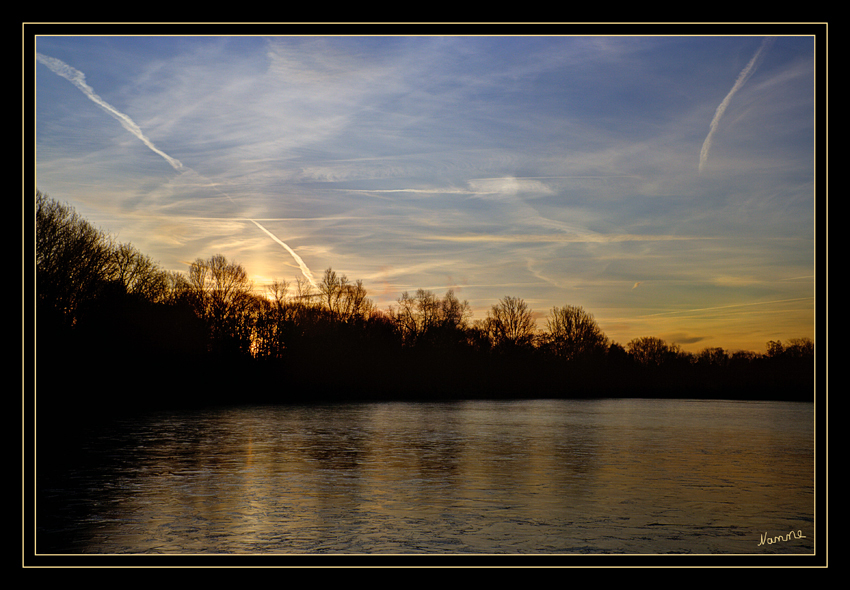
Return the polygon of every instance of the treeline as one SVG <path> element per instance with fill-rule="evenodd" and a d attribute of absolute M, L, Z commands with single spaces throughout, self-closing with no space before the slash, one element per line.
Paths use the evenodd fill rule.
<path fill-rule="evenodd" d="M 483 318 L 473 320 L 469 305 L 450 290 L 441 296 L 425 290 L 402 294 L 388 309 L 378 309 L 362 284 L 328 268 L 317 288 L 303 280 L 277 282 L 257 294 L 243 266 L 218 255 L 191 263 L 186 274 L 165 271 L 131 245 L 119 243 L 81 218 L 73 209 L 37 192 L 36 261 L 37 303 L 37 393 L 54 408 L 101 408 L 214 403 L 293 402 L 363 399 L 427 399 L 501 397 L 703 397 L 813 400 L 814 346 L 810 339 L 769 342 L 765 354 L 708 348 L 695 355 L 655 337 L 636 338 L 623 346 L 607 338 L 590 313 L 577 306 L 554 307 L 549 313 L 544 330 L 536 327 L 531 308 L 520 298 L 507 296 L 492 305 Z"/>

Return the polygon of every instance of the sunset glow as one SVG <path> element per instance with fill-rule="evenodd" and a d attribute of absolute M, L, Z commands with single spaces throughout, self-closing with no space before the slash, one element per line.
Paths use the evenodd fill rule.
<path fill-rule="evenodd" d="M 75 208 L 85 219 L 150 256 L 167 270 L 185 272 L 190 261 L 220 254 L 245 266 L 259 293 L 275 279 L 312 281 L 329 267 L 363 284 L 379 309 L 394 304 L 403 292 L 426 288 L 441 295 L 450 289 L 469 304 L 478 320 L 503 296 L 522 297 L 534 311 L 541 329 L 551 308 L 575 304 L 591 312 L 608 338 L 624 344 L 637 336 L 657 336 L 693 352 L 707 347 L 764 352 L 766 341 L 815 336 L 815 42 L 812 36 L 451 36 L 390 34 L 386 36 L 39 36 L 36 40 L 36 168 L 38 190 Z"/>

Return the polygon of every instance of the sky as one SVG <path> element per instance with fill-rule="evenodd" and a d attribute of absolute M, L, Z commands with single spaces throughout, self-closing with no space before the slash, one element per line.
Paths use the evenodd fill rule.
<path fill-rule="evenodd" d="M 815 49 L 811 36 L 338 36 L 239 36 L 38 36 L 35 40 L 36 185 L 40 191 L 75 208 L 80 215 L 122 243 L 130 243 L 165 269 L 186 273 L 192 261 L 219 253 L 244 266 L 259 294 L 274 280 L 319 280 L 327 267 L 363 284 L 380 310 L 422 287 L 442 296 L 450 289 L 471 306 L 474 321 L 505 296 L 521 297 L 534 311 L 541 329 L 553 307 L 580 306 L 593 315 L 606 336 L 623 345 L 637 337 L 656 336 L 694 353 L 707 347 L 764 352 L 766 341 L 815 336 Z"/>

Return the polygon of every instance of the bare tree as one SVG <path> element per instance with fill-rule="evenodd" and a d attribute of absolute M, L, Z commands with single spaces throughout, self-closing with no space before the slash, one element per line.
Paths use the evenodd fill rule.
<path fill-rule="evenodd" d="M 767 357 L 772 358 L 813 358 L 814 354 L 814 342 L 808 338 L 791 338 L 784 344 L 779 340 L 767 342 Z"/>
<path fill-rule="evenodd" d="M 68 325 L 76 324 L 80 307 L 84 303 L 94 300 L 112 272 L 111 242 L 108 236 L 84 220 L 70 207 L 56 202 L 37 190 L 36 197 L 36 247 L 37 291 L 40 307 L 51 311 L 52 317 Z"/>
<path fill-rule="evenodd" d="M 404 343 L 410 345 L 414 344 L 430 329 L 436 325 L 437 309 L 438 305 L 437 298 L 432 292 L 420 289 L 412 296 L 406 291 L 402 293 L 397 306 L 389 310 L 389 314 Z"/>
<path fill-rule="evenodd" d="M 679 346 L 675 344 L 669 344 L 662 339 L 655 337 L 641 337 L 632 340 L 626 345 L 627 350 L 634 360 L 643 365 L 648 366 L 660 366 L 676 358 L 681 354 L 681 350 Z"/>
<path fill-rule="evenodd" d="M 250 346 L 250 309 L 255 300 L 251 293 L 252 285 L 245 270 L 240 264 L 228 262 L 222 254 L 216 254 L 208 260 L 198 259 L 190 265 L 188 277 L 191 299 L 199 316 L 207 322 L 211 332 L 211 345 L 214 350 L 233 349 L 247 351 Z"/>
<path fill-rule="evenodd" d="M 532 312 L 523 299 L 506 296 L 489 310 L 483 326 L 496 347 L 524 347 L 532 344 L 536 327 Z"/>
<path fill-rule="evenodd" d="M 338 276 L 336 272 L 330 268 L 325 270 L 322 281 L 318 286 L 322 305 L 333 314 L 335 315 L 339 312 L 340 300 L 347 285 L 349 280 L 344 276 Z"/>
<path fill-rule="evenodd" d="M 729 365 L 730 358 L 727 352 L 722 347 L 709 347 L 703 349 L 696 354 L 695 361 L 698 364 L 704 366 L 723 367 Z"/>
<path fill-rule="evenodd" d="M 780 340 L 772 340 L 767 342 L 767 356 L 770 358 L 776 358 L 781 356 L 784 351 L 784 347 Z"/>
<path fill-rule="evenodd" d="M 785 355 L 795 358 L 814 358 L 814 342 L 808 338 L 791 338 L 787 343 L 785 350 Z"/>
<path fill-rule="evenodd" d="M 456 330 L 462 330 L 466 328 L 468 321 L 472 314 L 469 305 L 467 301 L 461 301 L 455 294 L 453 289 L 449 289 L 439 304 L 439 324 L 444 328 Z"/>
<path fill-rule="evenodd" d="M 287 299 L 290 285 L 285 281 L 275 279 L 270 285 L 266 288 L 271 300 L 276 308 L 280 309 L 285 307 L 287 303 Z"/>
<path fill-rule="evenodd" d="M 158 267 L 149 256 L 143 254 L 129 244 L 120 244 L 111 250 L 111 279 L 121 286 L 125 293 L 137 295 L 151 302 L 158 302 L 163 300 L 168 292 L 168 276 L 166 272 Z"/>
<path fill-rule="evenodd" d="M 360 279 L 352 284 L 345 275 L 339 275 L 329 267 L 325 272 L 323 279 L 319 286 L 320 297 L 323 306 L 330 312 L 333 319 L 344 322 L 349 322 L 366 319 L 370 313 L 374 310 L 374 306 L 367 296 L 367 292 Z"/>
<path fill-rule="evenodd" d="M 546 339 L 549 347 L 557 356 L 570 360 L 588 357 L 604 353 L 608 346 L 608 339 L 600 328 L 592 315 L 579 306 L 566 306 L 561 308 L 554 307 L 547 321 L 547 332 Z"/>
<path fill-rule="evenodd" d="M 430 291 L 419 289 L 413 296 L 404 291 L 396 307 L 389 309 L 389 314 L 404 343 L 408 345 L 420 344 L 435 339 L 446 339 L 464 330 L 471 315 L 468 302 L 459 300 L 450 288 L 442 299 Z"/>

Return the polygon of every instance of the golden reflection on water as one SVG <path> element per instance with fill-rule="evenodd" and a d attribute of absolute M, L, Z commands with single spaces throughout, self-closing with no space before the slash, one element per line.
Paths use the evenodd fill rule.
<path fill-rule="evenodd" d="M 253 553 L 567 552 L 706 552 L 755 553 L 762 531 L 810 530 L 808 539 L 770 550 L 811 552 L 813 540 L 813 463 L 811 406 L 684 402 L 611 401 L 438 404 L 391 404 L 226 410 L 210 415 L 171 416 L 146 424 L 133 457 L 124 459 L 125 470 L 107 475 L 118 482 L 100 502 L 110 509 L 92 508 L 87 524 L 90 537 L 86 552 Z"/>

